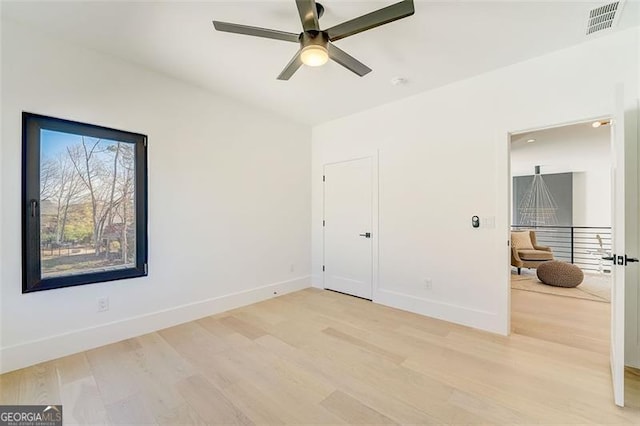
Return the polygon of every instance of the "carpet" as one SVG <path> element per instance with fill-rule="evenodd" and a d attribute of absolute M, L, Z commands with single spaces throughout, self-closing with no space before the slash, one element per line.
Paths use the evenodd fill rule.
<path fill-rule="evenodd" d="M 606 303 L 610 303 L 611 284 L 611 275 L 585 273 L 584 280 L 578 287 L 570 288 L 555 287 L 544 284 L 539 281 L 534 270 L 522 270 L 522 274 L 518 276 L 516 272 L 512 272 L 511 277 L 511 288 L 520 290 L 529 291 L 568 297 L 591 300 Z"/>

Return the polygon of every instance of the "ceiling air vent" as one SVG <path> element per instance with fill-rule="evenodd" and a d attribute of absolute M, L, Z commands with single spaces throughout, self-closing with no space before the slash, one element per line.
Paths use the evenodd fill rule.
<path fill-rule="evenodd" d="M 589 35 L 594 33 L 612 28 L 616 22 L 622 8 L 623 0 L 614 2 L 592 9 L 589 14 L 586 34 Z"/>

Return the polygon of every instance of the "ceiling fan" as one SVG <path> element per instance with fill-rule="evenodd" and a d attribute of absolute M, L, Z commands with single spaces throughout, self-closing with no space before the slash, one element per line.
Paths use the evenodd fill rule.
<path fill-rule="evenodd" d="M 405 0 L 334 26 L 325 30 L 320 30 L 319 19 L 323 14 L 325 8 L 314 0 L 296 0 L 296 3 L 304 32 L 298 34 L 270 29 L 236 24 L 217 21 L 213 21 L 215 29 L 219 31 L 241 34 L 299 43 L 301 47 L 277 78 L 281 80 L 287 80 L 304 64 L 310 66 L 320 66 L 326 63 L 329 58 L 362 77 L 372 70 L 368 67 L 333 44 L 333 42 L 414 14 L 414 0 Z"/>

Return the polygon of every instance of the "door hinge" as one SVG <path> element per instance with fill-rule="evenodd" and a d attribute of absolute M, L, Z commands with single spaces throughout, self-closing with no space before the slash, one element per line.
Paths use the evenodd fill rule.
<path fill-rule="evenodd" d="M 147 146 L 147 142 L 148 144 L 147 137 L 144 137 L 143 142 L 143 144 L 146 148 Z"/>
<path fill-rule="evenodd" d="M 322 221 L 322 225 L 324 228 L 325 224 L 325 220 Z"/>
<path fill-rule="evenodd" d="M 325 182 L 326 178 L 325 174 L 324 176 L 323 174 L 323 182 Z"/>
<path fill-rule="evenodd" d="M 322 270 L 324 273 L 325 269 L 325 265 L 322 266 Z"/>
<path fill-rule="evenodd" d="M 147 274 L 148 274 L 148 265 L 146 262 L 144 265 L 144 273 Z"/>

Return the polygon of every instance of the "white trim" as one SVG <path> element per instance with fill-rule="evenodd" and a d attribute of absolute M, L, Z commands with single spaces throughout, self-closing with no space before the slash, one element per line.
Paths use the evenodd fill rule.
<path fill-rule="evenodd" d="M 611 120 L 614 118 L 610 114 L 594 116 L 590 118 L 579 119 L 551 124 L 549 125 L 542 125 L 525 129 L 521 129 L 516 131 L 509 131 L 509 143 L 512 136 L 517 136 L 526 133 L 555 129 L 563 127 L 581 124 L 591 123 L 597 121 Z"/>
<path fill-rule="evenodd" d="M 513 192 L 512 184 L 511 157 L 511 142 L 516 133 L 506 132 L 507 165 L 506 170 L 507 174 L 506 181 L 507 200 L 506 211 L 507 226 L 504 231 L 505 233 L 504 237 L 506 241 L 506 249 L 504 255 L 504 259 L 510 259 L 505 267 L 506 275 L 506 279 L 504 283 L 506 294 L 506 308 L 504 326 L 504 334 L 508 336 L 511 335 L 511 312 L 512 308 L 511 293 L 511 249 L 511 236 Z M 504 143 L 504 139 L 500 138 L 500 142 Z"/>
<path fill-rule="evenodd" d="M 446 321 L 455 323 L 499 334 L 503 334 L 502 329 L 502 324 L 498 315 L 494 312 L 487 311 L 415 296 L 395 291 L 383 289 L 379 289 L 374 302 L 383 305 Z"/>
<path fill-rule="evenodd" d="M 0 349 L 0 373 L 4 373 L 54 359 L 155 331 L 258 302 L 281 295 L 310 287 L 310 274 L 290 280 L 270 284 L 252 289 L 187 304 L 147 314 L 60 334 L 7 347 Z"/>

